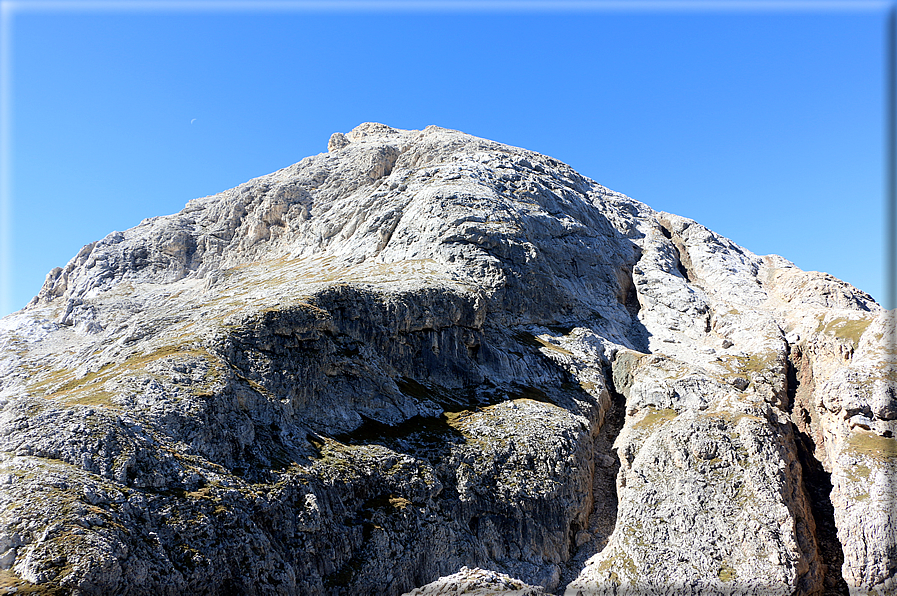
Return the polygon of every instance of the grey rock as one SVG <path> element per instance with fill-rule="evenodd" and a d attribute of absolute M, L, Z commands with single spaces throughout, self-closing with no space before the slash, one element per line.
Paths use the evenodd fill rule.
<path fill-rule="evenodd" d="M 756 255 L 691 220 L 661 212 L 599 185 L 552 158 L 437 127 L 412 132 L 368 122 L 331 138 L 326 152 L 219 194 L 192 201 L 178 214 L 150 219 L 84 247 L 65 267 L 53 269 L 28 307 L 0 320 L 0 558 L 8 587 L 88 594 L 453 594 L 469 588 L 483 593 L 650 594 L 784 594 L 889 593 L 897 573 L 892 487 L 897 459 L 893 318 L 866 294 L 826 274 L 801 271 L 782 257 Z"/>
<path fill-rule="evenodd" d="M 427 585 L 409 592 L 404 596 L 459 596 L 463 594 L 474 596 L 487 596 L 497 594 L 508 596 L 537 596 L 545 594 L 541 587 L 528 585 L 504 574 L 477 568 L 469 569 L 465 565 L 456 573 L 439 579 Z"/>

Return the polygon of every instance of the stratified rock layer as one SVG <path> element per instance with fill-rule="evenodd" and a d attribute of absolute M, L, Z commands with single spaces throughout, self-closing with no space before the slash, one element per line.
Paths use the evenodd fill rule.
<path fill-rule="evenodd" d="M 327 152 L 215 196 L 193 200 L 178 214 L 150 219 L 84 247 L 66 267 L 54 269 L 28 308 L 0 320 L 0 586 L 83 594 L 352 594 L 453 593 L 680 594 L 884 594 L 894 592 L 897 542 L 891 484 L 897 463 L 894 322 L 868 295 L 826 274 L 801 271 L 781 257 L 755 255 L 691 220 L 657 211 L 597 184 L 552 158 L 436 127 L 410 132 L 370 123 L 331 137 Z"/>

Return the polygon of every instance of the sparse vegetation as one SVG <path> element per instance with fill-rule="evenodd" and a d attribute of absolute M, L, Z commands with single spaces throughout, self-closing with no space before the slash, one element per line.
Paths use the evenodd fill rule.
<path fill-rule="evenodd" d="M 848 479 L 853 482 L 862 482 L 868 480 L 871 472 L 871 469 L 867 466 L 863 464 L 858 464 L 845 469 L 845 473 Z"/>
<path fill-rule="evenodd" d="M 616 569 L 625 572 L 628 579 L 635 579 L 637 575 L 637 568 L 633 560 L 624 552 L 615 551 L 611 555 L 600 562 L 597 567 L 598 571 L 610 572 L 610 580 L 617 585 L 621 583 L 619 574 L 616 573 Z"/>
<path fill-rule="evenodd" d="M 723 410 L 714 410 L 716 411 L 706 412 L 701 415 L 712 418 L 720 418 L 726 421 L 729 425 L 734 426 L 741 420 L 745 418 L 754 421 L 762 422 L 766 419 L 756 415 L 738 411 L 734 412 Z"/>
<path fill-rule="evenodd" d="M 223 365 L 218 359 L 203 348 L 183 344 L 162 346 L 146 354 L 133 354 L 122 363 L 106 363 L 99 370 L 89 372 L 80 378 L 76 378 L 73 370 L 69 369 L 44 371 L 36 370 L 32 375 L 37 380 L 28 387 L 30 395 L 59 400 L 68 405 L 86 405 L 109 408 L 115 408 L 113 401 L 115 394 L 103 387 L 108 381 L 144 370 L 150 364 L 167 357 L 181 356 L 202 359 L 209 365 L 201 383 L 191 386 L 190 391 L 197 395 L 210 395 L 212 386 L 221 378 Z"/>
<path fill-rule="evenodd" d="M 779 355 L 775 350 L 762 353 L 754 353 L 747 355 L 725 355 L 720 358 L 724 366 L 730 374 L 737 376 L 744 376 L 753 373 L 763 373 L 781 366 Z"/>
<path fill-rule="evenodd" d="M 807 547 L 827 556 L 840 548 L 835 521 L 856 524 L 857 533 L 842 537 L 846 576 L 858 543 L 870 570 L 886 558 L 872 538 L 887 521 L 881 485 L 897 457 L 897 441 L 870 433 L 837 434 L 852 423 L 884 432 L 889 422 L 843 419 L 826 398 L 840 392 L 848 416 L 865 400 L 882 417 L 880 384 L 877 348 L 849 362 L 855 344 L 886 326 L 872 314 L 788 300 L 790 277 L 760 279 L 781 270 L 687 220 L 669 220 L 587 180 L 531 167 L 507 168 L 517 149 L 476 156 L 426 151 L 443 133 L 414 134 L 397 170 L 374 182 L 348 173 L 354 159 L 373 150 L 397 154 L 406 141 L 359 142 L 343 153 L 310 158 L 302 189 L 322 187 L 321 197 L 299 197 L 292 169 L 173 218 L 178 230 L 145 226 L 111 253 L 69 275 L 53 321 L 22 315 L 24 338 L 15 340 L 3 384 L 8 453 L 0 455 L 5 531 L 32 579 L 108 593 L 156 587 L 160 592 L 221 591 L 364 593 L 407 590 L 463 563 L 518 571 L 529 579 L 561 570 L 560 591 L 578 570 L 583 592 L 661 590 L 664 583 L 684 591 L 749 589 L 801 590 Z M 196 241 L 187 263 L 162 257 L 157 230 Z M 0 572 L 0 592 L 45 593 L 7 572 Z M 429 189 L 422 180 L 450 169 L 477 175 Z M 685 235 L 702 273 L 697 284 L 668 283 L 676 268 L 694 283 Z M 652 238 L 658 217 L 674 246 Z M 488 178 L 511 181 L 496 195 L 488 191 Z M 436 257 L 383 263 L 393 254 Z M 827 471 L 813 457 L 814 451 L 831 457 Z M 848 509 L 864 499 L 877 506 Z"/>
<path fill-rule="evenodd" d="M 866 457 L 880 461 L 897 459 L 897 438 L 891 437 L 882 437 L 873 432 L 856 429 L 851 435 L 847 443 L 847 451 L 852 454 Z"/>
<path fill-rule="evenodd" d="M 411 501 L 405 498 L 401 497 L 389 496 L 389 503 L 393 508 L 403 510 L 411 505 Z"/>
<path fill-rule="evenodd" d="M 650 407 L 644 417 L 638 420 L 633 426 L 637 429 L 647 429 L 655 427 L 660 424 L 676 418 L 678 416 L 678 412 L 674 409 L 669 408 L 663 409 L 659 409 Z"/>
<path fill-rule="evenodd" d="M 849 319 L 841 317 L 834 318 L 826 322 L 824 318 L 820 316 L 816 331 L 815 332 L 833 336 L 837 338 L 849 341 L 857 347 L 863 334 L 872 322 L 872 318 L 858 319 Z"/>
<path fill-rule="evenodd" d="M 724 562 L 718 571 L 717 575 L 720 580 L 725 583 L 731 582 L 735 580 L 737 576 L 736 570 Z"/>
<path fill-rule="evenodd" d="M 11 570 L 0 570 L 0 590 L 7 594 L 38 594 L 44 596 L 61 596 L 70 592 L 69 590 L 44 584 L 33 584 L 19 577 Z"/>
<path fill-rule="evenodd" d="M 449 412 L 447 411 L 442 414 L 442 417 L 450 427 L 454 428 L 460 431 L 464 430 L 466 419 L 475 413 L 469 410 L 462 410 L 455 412 Z"/>
<path fill-rule="evenodd" d="M 535 336 L 527 332 L 520 331 L 514 334 L 514 338 L 519 342 L 523 344 L 538 348 L 545 348 L 565 355 L 572 356 L 572 352 L 560 346 L 556 345 L 540 336 Z"/>

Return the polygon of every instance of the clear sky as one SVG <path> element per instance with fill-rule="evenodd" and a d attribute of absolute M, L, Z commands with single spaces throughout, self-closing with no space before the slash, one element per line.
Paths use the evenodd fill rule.
<path fill-rule="evenodd" d="M 70 260 L 84 244 L 138 224 L 144 218 L 179 211 L 189 199 L 219 192 L 326 150 L 329 135 L 371 120 L 414 130 L 434 124 L 552 155 L 602 184 L 659 209 L 690 217 L 758 254 L 778 253 L 804 269 L 827 271 L 871 293 L 881 303 L 884 298 L 885 19 L 889 3 L 709 3 L 643 3 L 489 4 L 487 8 L 357 3 L 341 10 L 313 4 L 129 3 L 129 10 L 102 9 L 103 3 L 3 2 L 6 198 L 2 245 L 6 246 L 0 316 L 23 307 L 39 290 L 47 271 Z"/>

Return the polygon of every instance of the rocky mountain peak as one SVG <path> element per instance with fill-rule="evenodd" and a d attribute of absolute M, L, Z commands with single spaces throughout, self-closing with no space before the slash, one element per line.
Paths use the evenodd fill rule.
<path fill-rule="evenodd" d="M 6 586 L 90 593 L 258 594 L 452 593 L 473 585 L 520 593 L 770 593 L 795 594 L 886 593 L 895 586 L 891 485 L 897 459 L 893 319 L 869 295 L 825 273 L 803 272 L 781 256 L 758 256 L 691 220 L 659 211 L 602 186 L 550 157 L 434 126 L 416 132 L 367 122 L 346 133 L 333 133 L 325 152 L 213 196 L 194 199 L 178 214 L 151 218 L 84 247 L 65 267 L 52 270 L 28 307 L 0 321 L 0 497 L 0 565 Z"/>

